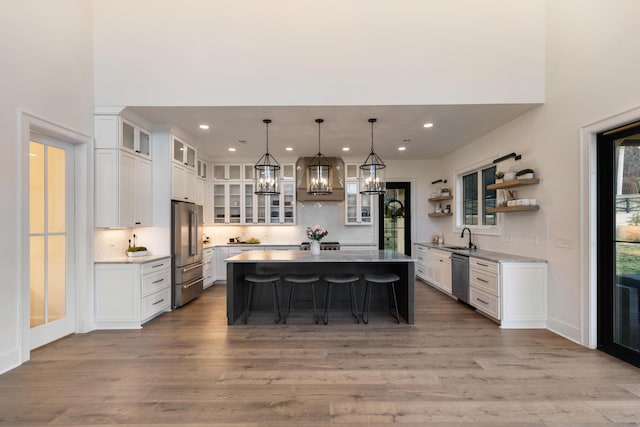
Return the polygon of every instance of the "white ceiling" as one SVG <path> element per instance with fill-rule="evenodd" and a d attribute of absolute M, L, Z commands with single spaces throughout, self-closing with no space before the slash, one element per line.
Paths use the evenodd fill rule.
<path fill-rule="evenodd" d="M 195 146 L 203 157 L 213 160 L 219 158 L 257 159 L 265 152 L 265 126 L 262 119 L 272 119 L 269 129 L 269 151 L 276 158 L 314 157 L 318 150 L 318 129 L 315 118 L 324 118 L 321 133 L 321 153 L 326 156 L 353 156 L 365 158 L 370 151 L 371 137 L 369 118 L 377 118 L 374 128 L 375 151 L 383 160 L 404 159 L 432 159 L 441 157 L 501 126 L 540 104 L 501 104 L 495 105 L 368 106 L 283 106 L 247 107 L 129 107 L 155 124 L 165 124 L 176 126 L 194 137 L 188 141 Z M 209 130 L 200 130 L 199 125 L 204 123 L 210 126 Z M 431 128 L 424 128 L 423 124 L 429 122 L 435 125 Z M 406 145 L 406 151 L 397 151 L 400 145 Z M 293 147 L 293 152 L 286 152 L 284 147 Z M 229 152 L 228 147 L 236 147 L 236 152 Z M 349 147 L 351 151 L 343 152 L 342 147 Z"/>

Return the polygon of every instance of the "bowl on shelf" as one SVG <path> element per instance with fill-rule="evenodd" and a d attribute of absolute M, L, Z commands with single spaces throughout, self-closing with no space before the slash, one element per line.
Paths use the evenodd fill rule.
<path fill-rule="evenodd" d="M 518 178 L 516 179 L 533 179 L 534 175 L 533 173 L 526 173 L 516 177 Z"/>
<path fill-rule="evenodd" d="M 511 172 L 511 171 L 509 172 L 505 172 L 504 177 L 504 181 L 508 181 L 515 180 L 516 178 L 516 172 Z"/>

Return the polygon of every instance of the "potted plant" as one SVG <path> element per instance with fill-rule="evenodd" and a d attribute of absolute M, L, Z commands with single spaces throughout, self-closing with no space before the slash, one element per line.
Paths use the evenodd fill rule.
<path fill-rule="evenodd" d="M 497 171 L 495 175 L 495 183 L 502 183 L 503 181 L 504 176 L 504 172 L 501 171 Z"/>
<path fill-rule="evenodd" d="M 450 195 L 449 189 L 448 186 L 444 185 L 441 189 L 441 197 L 449 197 Z"/>

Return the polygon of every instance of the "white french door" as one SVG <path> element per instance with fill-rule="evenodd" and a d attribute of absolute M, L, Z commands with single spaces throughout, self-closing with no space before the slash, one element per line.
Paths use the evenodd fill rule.
<path fill-rule="evenodd" d="M 73 227 L 74 221 L 74 182 L 73 145 L 32 133 L 29 148 L 29 263 L 30 308 L 29 317 L 30 323 L 29 348 L 33 349 L 53 341 L 74 332 L 75 324 L 74 297 L 75 293 L 73 260 L 74 248 Z"/>

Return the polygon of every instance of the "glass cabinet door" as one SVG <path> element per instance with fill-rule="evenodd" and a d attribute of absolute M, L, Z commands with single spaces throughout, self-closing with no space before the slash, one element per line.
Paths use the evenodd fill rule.
<path fill-rule="evenodd" d="M 137 152 L 138 152 L 147 156 L 151 155 L 150 154 L 150 134 L 140 129 L 138 129 L 138 148 Z"/>
<path fill-rule="evenodd" d="M 373 197 L 368 195 L 360 195 L 360 199 L 361 203 L 360 210 L 361 222 L 367 224 L 372 222 L 372 203 Z"/>
<path fill-rule="evenodd" d="M 257 223 L 262 224 L 266 223 L 266 208 L 268 201 L 268 196 L 258 196 L 256 197 L 257 201 Z"/>
<path fill-rule="evenodd" d="M 292 181 L 284 181 L 281 186 L 281 198 L 284 205 L 283 208 L 283 212 L 284 216 L 282 220 L 287 224 L 291 224 L 295 223 L 294 213 L 295 197 L 295 183 Z"/>
<path fill-rule="evenodd" d="M 213 165 L 213 179 L 216 180 L 225 180 L 226 178 L 226 170 L 225 165 L 215 164 L 217 165 Z"/>
<path fill-rule="evenodd" d="M 346 185 L 346 222 L 349 224 L 358 224 L 358 186 L 357 182 L 347 182 Z"/>
<path fill-rule="evenodd" d="M 241 223 L 241 184 L 228 184 L 229 194 L 229 222 L 234 224 Z"/>
<path fill-rule="evenodd" d="M 135 152 L 135 130 L 133 126 L 126 122 L 122 120 L 122 147 L 130 150 Z"/>
<path fill-rule="evenodd" d="M 191 147 L 187 146 L 186 149 L 186 157 L 185 164 L 190 167 L 195 168 L 196 156 L 196 150 Z"/>
<path fill-rule="evenodd" d="M 242 174 L 241 176 L 242 170 L 241 165 L 228 165 L 228 174 L 227 178 L 230 180 L 241 180 L 242 178 Z"/>
<path fill-rule="evenodd" d="M 253 180 L 254 178 L 254 165 L 252 164 L 245 164 L 243 168 L 243 179 L 248 181 L 249 180 Z"/>
<path fill-rule="evenodd" d="M 226 222 L 225 205 L 225 184 L 215 184 L 213 187 L 214 194 L 213 201 L 214 223 L 218 224 L 222 224 Z"/>
<path fill-rule="evenodd" d="M 175 138 L 173 140 L 173 160 L 182 164 L 184 163 L 184 155 L 185 145 L 179 140 Z"/>
<path fill-rule="evenodd" d="M 276 196 L 266 196 L 266 199 L 269 200 L 269 222 L 275 224 L 280 222 L 280 213 L 281 209 L 280 204 L 280 197 Z"/>
<path fill-rule="evenodd" d="M 249 223 L 255 223 L 254 212 L 254 185 L 251 183 L 244 183 L 244 222 Z"/>

